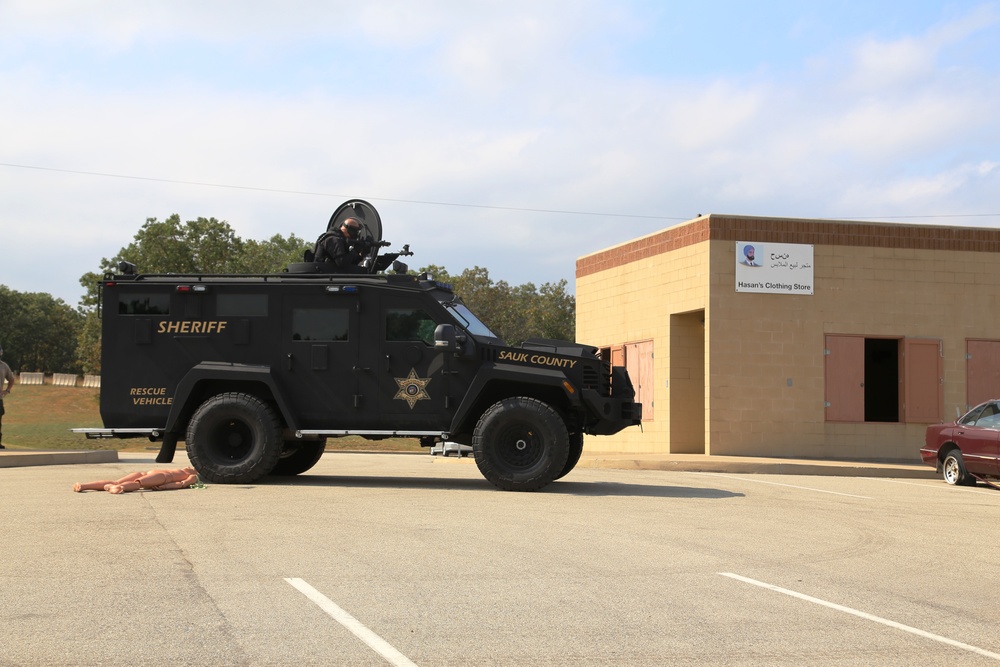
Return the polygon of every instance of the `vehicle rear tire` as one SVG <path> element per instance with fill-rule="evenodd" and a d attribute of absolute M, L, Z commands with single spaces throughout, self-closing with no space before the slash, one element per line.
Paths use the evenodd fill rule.
<path fill-rule="evenodd" d="M 961 485 L 966 486 L 975 484 L 975 478 L 968 473 L 963 460 L 960 450 L 954 449 L 949 451 L 944 460 L 942 466 L 942 473 L 945 482 L 951 485 Z"/>
<path fill-rule="evenodd" d="M 270 474 L 274 476 L 292 476 L 304 473 L 316 465 L 325 451 L 326 441 L 323 439 L 318 441 L 305 441 L 293 440 L 284 442 L 283 449 L 277 463 Z"/>
<path fill-rule="evenodd" d="M 282 452 L 281 427 L 274 409 L 254 396 L 241 393 L 227 393 L 214 396 L 201 404 L 194 414 L 187 428 L 186 447 L 190 461 L 204 480 L 215 483 L 250 483 L 270 473 L 277 463 Z"/>
<path fill-rule="evenodd" d="M 569 446 L 567 462 L 563 469 L 555 479 L 560 479 L 573 470 L 581 458 L 583 446 L 583 432 L 575 433 L 569 435 Z"/>
<path fill-rule="evenodd" d="M 558 477 L 566 465 L 570 449 L 568 433 L 563 419 L 551 406 L 535 399 L 524 397 L 515 397 L 502 400 L 485 411 L 476 425 L 473 436 L 473 453 L 478 467 L 485 478 L 501 490 L 530 491 L 540 489 Z"/>

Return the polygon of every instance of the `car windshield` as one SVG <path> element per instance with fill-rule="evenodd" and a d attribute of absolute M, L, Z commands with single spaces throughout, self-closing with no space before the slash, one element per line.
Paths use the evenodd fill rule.
<path fill-rule="evenodd" d="M 494 338 L 500 338 L 494 333 L 467 308 L 464 304 L 456 300 L 444 304 L 445 307 L 464 325 L 468 332 L 475 336 Z"/>

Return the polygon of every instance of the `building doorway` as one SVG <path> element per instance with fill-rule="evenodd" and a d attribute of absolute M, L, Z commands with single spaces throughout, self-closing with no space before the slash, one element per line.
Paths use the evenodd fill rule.
<path fill-rule="evenodd" d="M 688 313 L 670 315 L 670 339 L 668 388 L 669 394 L 669 453 L 706 454 L 705 353 L 705 310 L 699 310 Z"/>

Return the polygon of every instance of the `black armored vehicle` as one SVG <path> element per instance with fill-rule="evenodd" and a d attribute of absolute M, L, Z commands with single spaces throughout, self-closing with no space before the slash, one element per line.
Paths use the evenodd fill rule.
<path fill-rule="evenodd" d="M 580 459 L 584 434 L 609 435 L 641 422 L 641 411 L 626 370 L 599 357 L 595 348 L 572 342 L 536 339 L 515 347 L 506 345 L 466 307 L 449 286 L 424 275 L 411 275 L 397 258 L 409 250 L 385 254 L 379 215 L 369 203 L 356 199 L 343 204 L 330 219 L 330 232 L 350 217 L 363 223 L 364 260 L 350 273 L 335 272 L 324 262 L 306 261 L 290 265 L 284 273 L 261 275 L 143 274 L 126 263 L 100 281 L 103 337 L 100 408 L 104 429 L 75 429 L 91 437 L 145 437 L 162 442 L 157 462 L 171 462 L 178 440 L 184 440 L 190 461 L 204 480 L 219 483 L 247 483 L 266 475 L 295 475 L 310 469 L 321 458 L 327 438 L 356 434 L 365 438 L 412 437 L 429 447 L 444 441 L 471 445 L 480 472 L 502 490 L 535 490 L 569 473 Z"/>

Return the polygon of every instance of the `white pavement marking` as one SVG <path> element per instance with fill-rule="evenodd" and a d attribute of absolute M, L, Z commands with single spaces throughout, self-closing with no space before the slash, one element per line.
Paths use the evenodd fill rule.
<path fill-rule="evenodd" d="M 346 628 L 384 658 L 391 664 L 398 667 L 418 667 L 414 663 L 352 616 L 306 582 L 299 578 L 285 578 L 285 581 L 297 589 L 334 619 Z"/>
<path fill-rule="evenodd" d="M 731 573 L 719 572 L 720 575 L 826 607 L 878 623 L 928 639 L 978 654 L 996 660 L 1000 660 L 1000 654 L 960 642 L 916 628 L 902 624 L 857 610 L 763 582 Z"/>
<path fill-rule="evenodd" d="M 863 499 L 874 500 L 874 498 L 865 496 L 832 491 L 808 487 L 751 479 L 747 477 L 705 472 L 692 472 L 691 474 L 720 477 L 750 482 L 798 489 L 849 497 Z"/>

